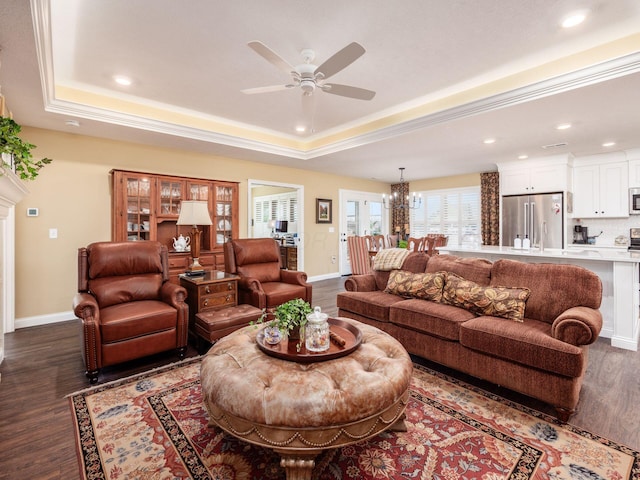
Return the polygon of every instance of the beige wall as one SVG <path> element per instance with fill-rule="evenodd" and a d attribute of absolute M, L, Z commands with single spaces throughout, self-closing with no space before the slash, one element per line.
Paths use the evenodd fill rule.
<path fill-rule="evenodd" d="M 335 231 L 330 234 L 328 224 L 315 224 L 315 198 L 332 198 L 337 209 L 339 189 L 380 192 L 389 187 L 382 183 L 313 172 L 313 177 L 306 171 L 164 148 L 160 148 L 24 127 L 22 138 L 38 146 L 34 153 L 36 158 L 47 156 L 55 161 L 43 169 L 36 180 L 27 184 L 30 194 L 16 208 L 16 319 L 69 311 L 77 280 L 77 248 L 95 241 L 111 239 L 110 214 L 111 210 L 110 173 L 113 168 L 235 181 L 240 182 L 240 236 L 246 236 L 247 216 L 247 178 L 304 185 L 305 201 L 305 271 L 311 276 L 338 274 L 337 265 L 330 262 L 331 255 L 338 255 L 338 218 L 334 209 L 333 226 Z M 39 208 L 39 217 L 26 217 L 27 206 Z M 58 228 L 58 239 L 48 239 L 49 228 Z"/>
<path fill-rule="evenodd" d="M 480 173 L 472 173 L 474 174 L 469 174 L 446 177 L 425 179 L 412 181 L 410 184 L 410 191 L 420 191 L 435 190 L 451 188 L 456 188 L 476 186 L 480 186 Z"/>
<path fill-rule="evenodd" d="M 30 194 L 16 208 L 16 318 L 21 319 L 70 311 L 77 280 L 77 248 L 95 241 L 111 240 L 111 189 L 109 172 L 113 169 L 121 169 L 234 181 L 240 182 L 239 196 L 240 204 L 240 237 L 246 236 L 247 220 L 247 178 L 304 185 L 305 203 L 305 270 L 310 277 L 337 274 L 338 264 L 331 264 L 331 256 L 339 254 L 339 216 L 338 193 L 340 189 L 374 192 L 388 191 L 389 186 L 382 183 L 296 169 L 169 149 L 30 128 L 24 128 L 22 138 L 38 146 L 33 156 L 54 158 L 54 162 L 43 169 L 36 180 L 27 184 Z M 479 175 L 460 176 L 411 182 L 411 191 L 479 185 Z M 329 198 L 334 200 L 333 225 L 315 223 L 315 198 Z M 26 217 L 26 207 L 39 207 L 39 217 Z M 58 239 L 49 239 L 49 228 L 58 228 Z M 334 227 L 334 232 L 329 232 L 329 227 Z"/>

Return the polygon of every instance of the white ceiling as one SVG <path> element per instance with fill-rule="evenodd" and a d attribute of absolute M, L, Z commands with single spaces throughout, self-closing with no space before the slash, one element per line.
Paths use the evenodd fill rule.
<path fill-rule="evenodd" d="M 640 0 L 399 0 L 328 0 L 313 2 L 294 0 L 231 1 L 116 0 L 3 0 L 0 4 L 0 86 L 16 121 L 25 125 L 178 148 L 390 182 L 398 181 L 398 167 L 406 167 L 406 180 L 494 170 L 496 162 L 511 161 L 526 153 L 530 158 L 569 153 L 579 156 L 604 152 L 603 141 L 616 141 L 615 151 L 640 147 Z M 290 78 L 246 46 L 249 41 L 260 40 L 292 65 L 300 64 L 302 48 L 315 49 L 317 66 L 354 40 L 367 49 L 364 55 L 331 78 L 332 82 L 356 86 L 378 92 L 371 102 L 314 92 L 313 133 L 297 134 L 294 126 L 309 119 L 303 114 L 300 89 L 245 96 L 241 89 L 289 83 Z M 581 8 L 588 11 L 587 21 L 572 30 L 559 26 L 563 17 Z M 134 84 L 125 88 L 113 83 L 114 74 L 130 75 Z M 554 125 L 569 121 L 573 128 L 559 132 Z M 568 146 L 544 150 L 541 146 L 563 142 Z M 80 127 L 66 126 L 66 120 L 78 120 Z M 486 137 L 497 138 L 493 145 L 482 144 Z"/>

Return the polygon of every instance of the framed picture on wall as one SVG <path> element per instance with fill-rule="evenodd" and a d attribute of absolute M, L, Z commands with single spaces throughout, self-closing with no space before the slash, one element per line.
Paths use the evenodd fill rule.
<path fill-rule="evenodd" d="M 316 198 L 316 223 L 332 223 L 332 199 L 322 199 Z"/>

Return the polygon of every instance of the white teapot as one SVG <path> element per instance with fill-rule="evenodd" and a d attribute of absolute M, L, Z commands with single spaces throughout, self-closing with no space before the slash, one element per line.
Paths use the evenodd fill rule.
<path fill-rule="evenodd" d="M 181 252 L 185 251 L 189 245 L 190 243 L 190 237 L 186 237 L 186 239 L 181 233 L 178 238 L 173 237 L 173 246 L 176 251 Z"/>

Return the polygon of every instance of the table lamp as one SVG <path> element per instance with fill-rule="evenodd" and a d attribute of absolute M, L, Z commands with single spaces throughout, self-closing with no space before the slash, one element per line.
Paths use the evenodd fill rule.
<path fill-rule="evenodd" d="M 198 225 L 212 225 L 212 223 L 208 208 L 208 202 L 204 201 L 188 201 L 186 200 L 181 202 L 181 210 L 177 221 L 177 225 L 191 225 L 192 229 L 190 233 L 191 240 L 190 241 L 192 262 L 185 273 L 192 276 L 204 274 L 204 269 L 199 262 L 201 239 L 202 232 L 198 229 Z"/>
<path fill-rule="evenodd" d="M 267 225 L 271 230 L 271 237 L 274 237 L 275 235 L 275 231 L 276 221 L 274 220 L 269 220 Z"/>

